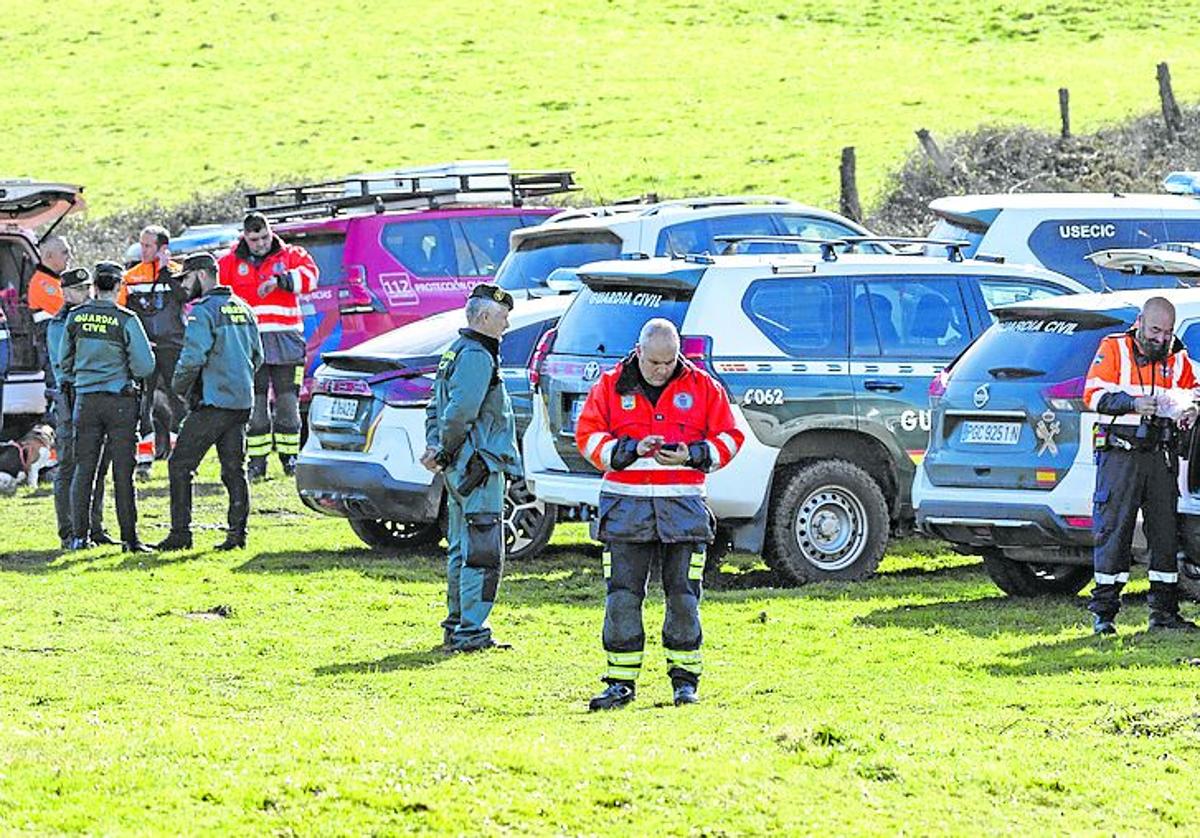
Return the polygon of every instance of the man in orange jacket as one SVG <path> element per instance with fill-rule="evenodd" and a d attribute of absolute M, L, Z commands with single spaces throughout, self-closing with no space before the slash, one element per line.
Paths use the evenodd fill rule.
<path fill-rule="evenodd" d="M 57 387 L 50 358 L 50 352 L 47 343 L 47 330 L 51 319 L 62 309 L 64 302 L 60 276 L 68 268 L 72 254 L 69 243 L 61 236 L 51 235 L 41 243 L 39 250 L 41 259 L 29 281 L 27 296 L 28 307 L 34 324 L 35 345 L 39 361 L 44 371 L 44 381 L 46 389 L 54 391 Z"/>
<path fill-rule="evenodd" d="M 1087 408 L 1103 416 L 1095 435 L 1096 477 L 1093 518 L 1095 584 L 1088 607 L 1092 614 L 1095 634 L 1114 634 L 1121 592 L 1129 577 L 1133 533 L 1140 508 L 1150 552 L 1149 577 L 1150 630 L 1197 631 L 1197 626 L 1179 614 L 1177 553 L 1178 431 L 1192 427 L 1197 415 L 1193 392 L 1197 382 L 1192 364 L 1181 342 L 1174 335 L 1175 309 L 1164 297 L 1152 297 L 1145 303 L 1133 329 L 1102 339 L 1086 379 L 1084 398 Z"/>
<path fill-rule="evenodd" d="M 257 319 L 265 357 L 255 376 L 255 401 L 247 434 L 248 474 L 252 481 L 266 477 L 268 455 L 274 447 L 287 476 L 293 475 L 300 446 L 300 424 L 298 378 L 305 362 L 306 345 L 299 296 L 316 290 L 318 283 L 318 267 L 305 248 L 284 243 L 272 230 L 266 216 L 252 211 L 244 218 L 242 238 L 219 261 L 220 281 L 249 304 Z M 273 409 L 268 402 L 269 390 L 274 394 Z"/>
<path fill-rule="evenodd" d="M 604 473 L 599 501 L 598 537 L 604 544 L 604 572 L 607 588 L 603 641 L 607 656 L 606 689 L 590 701 L 589 710 L 614 709 L 632 702 L 643 659 L 644 639 L 642 607 L 652 560 L 660 559 L 667 608 L 662 634 L 676 706 L 695 703 L 701 667 L 701 630 L 699 611 L 706 545 L 713 540 L 712 517 L 703 498 L 706 474 L 728 465 L 745 438 L 736 427 L 724 387 L 679 354 L 680 339 L 673 322 L 655 317 L 644 325 L 634 352 L 600 378 L 589 393 L 575 430 L 576 443 L 583 456 Z"/>
<path fill-rule="evenodd" d="M 170 382 L 183 345 L 184 326 L 183 309 L 187 296 L 176 275 L 182 270 L 179 265 L 171 260 L 169 231 L 160 225 L 149 225 L 142 230 L 139 237 L 141 261 L 124 273 L 118 293 L 117 303 L 130 309 L 138 316 L 154 350 L 156 368 L 143 383 L 139 417 L 139 435 L 136 454 L 138 480 L 148 480 L 156 452 L 155 443 L 154 410 L 156 391 L 162 392 L 167 406 L 169 441 L 173 448 L 186 409 L 181 398 L 171 390 Z"/>

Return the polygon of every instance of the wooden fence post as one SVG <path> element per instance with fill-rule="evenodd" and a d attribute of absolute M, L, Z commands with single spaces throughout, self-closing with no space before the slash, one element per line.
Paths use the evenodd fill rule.
<path fill-rule="evenodd" d="M 839 205 L 841 214 L 861 223 L 863 215 L 856 180 L 856 154 L 854 146 L 842 148 L 840 168 L 840 198 Z"/>
<path fill-rule="evenodd" d="M 951 168 L 949 162 L 927 129 L 917 129 L 916 134 L 924 152 L 942 174 L 948 174 Z"/>
<path fill-rule="evenodd" d="M 1069 90 L 1065 87 L 1058 89 L 1059 104 L 1061 124 L 1061 138 L 1065 140 L 1070 138 L 1071 134 L 1070 125 L 1069 100 Z"/>
<path fill-rule="evenodd" d="M 1183 123 L 1182 114 L 1174 96 L 1171 81 L 1169 67 L 1166 61 L 1157 65 L 1157 77 L 1163 117 L 1169 139 L 1174 139 L 1176 135 L 1183 131 Z"/>

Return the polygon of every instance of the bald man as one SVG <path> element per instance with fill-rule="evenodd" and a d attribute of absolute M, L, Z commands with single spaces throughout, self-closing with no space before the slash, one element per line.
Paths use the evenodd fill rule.
<path fill-rule="evenodd" d="M 1133 532 L 1140 509 L 1150 551 L 1150 631 L 1197 631 L 1197 624 L 1180 617 L 1178 599 L 1177 535 L 1178 451 L 1179 431 L 1186 431 L 1194 424 L 1197 414 L 1193 391 L 1197 384 L 1192 364 L 1181 342 L 1174 336 L 1175 308 L 1166 298 L 1149 298 L 1131 330 L 1103 338 L 1089 370 L 1083 398 L 1088 408 L 1102 415 L 1095 434 L 1096 477 L 1093 518 L 1095 584 L 1088 608 L 1093 614 L 1093 632 L 1099 635 L 1115 634 L 1121 592 L 1129 577 Z"/>

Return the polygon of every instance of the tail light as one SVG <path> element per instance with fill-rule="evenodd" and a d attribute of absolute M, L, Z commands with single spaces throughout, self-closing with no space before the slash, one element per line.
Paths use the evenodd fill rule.
<path fill-rule="evenodd" d="M 391 407 L 424 407 L 433 399 L 434 378 L 428 377 L 436 371 L 436 367 L 419 367 L 396 372 L 381 374 L 369 380 L 386 404 Z"/>
<path fill-rule="evenodd" d="M 528 367 L 528 376 L 531 389 L 536 388 L 540 382 L 541 369 L 547 356 L 551 352 L 556 335 L 557 328 L 548 329 L 539 341 L 531 357 Z"/>
<path fill-rule="evenodd" d="M 1083 398 L 1086 378 L 1081 376 L 1062 381 L 1043 387 L 1041 393 L 1051 407 L 1057 410 L 1068 411 L 1080 411 L 1084 410 Z"/>
<path fill-rule="evenodd" d="M 712 337 L 701 335 L 696 336 L 682 336 L 680 343 L 681 354 L 688 360 L 704 371 L 710 372 L 710 360 L 712 345 Z"/>
<path fill-rule="evenodd" d="M 1069 527 L 1076 529 L 1091 529 L 1093 525 L 1093 519 L 1089 516 L 1067 516 L 1064 520 Z"/>
<path fill-rule="evenodd" d="M 934 376 L 931 381 L 928 390 L 928 396 L 932 404 L 939 400 L 945 395 L 948 385 L 951 373 L 949 369 L 943 369 Z"/>

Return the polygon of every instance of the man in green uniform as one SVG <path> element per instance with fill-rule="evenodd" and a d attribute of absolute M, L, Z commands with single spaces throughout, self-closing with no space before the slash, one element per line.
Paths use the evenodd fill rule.
<path fill-rule="evenodd" d="M 495 601 L 501 576 L 504 547 L 502 514 L 506 474 L 517 478 L 521 473 L 511 402 L 498 374 L 500 337 L 506 329 L 514 298 L 509 293 L 491 284 L 479 284 L 473 289 L 466 305 L 467 328 L 442 356 L 426 421 L 427 448 L 420 461 L 427 469 L 444 474 L 447 491 L 448 515 L 448 616 L 442 623 L 444 645 L 454 651 L 472 651 L 495 647 L 487 621 Z"/>
<path fill-rule="evenodd" d="M 117 288 L 122 276 L 122 266 L 113 262 L 97 263 L 93 281 L 96 298 L 72 311 L 68 317 L 62 341 L 61 367 L 65 378 L 73 383 L 76 467 L 71 492 L 74 533 L 71 550 L 88 547 L 89 520 L 98 463 L 103 449 L 110 449 L 115 495 L 123 552 L 151 552 L 136 535 L 137 514 L 133 480 L 139 400 L 137 383 L 153 371 L 155 359 L 142 324 L 134 313 L 116 304 Z"/>
<path fill-rule="evenodd" d="M 209 449 L 215 445 L 221 468 L 221 478 L 229 495 L 227 539 L 215 549 L 228 550 L 245 547 L 249 502 L 246 468 L 246 430 L 254 400 L 254 377 L 264 358 L 257 322 L 250 307 L 227 286 L 219 286 L 217 260 L 209 254 L 196 254 L 184 261 L 181 284 L 195 302 L 188 317 L 183 347 L 171 381 L 172 390 L 188 403 L 189 409 L 169 461 L 171 531 L 167 538 L 155 546 L 162 551 L 192 548 L 191 521 L 192 483 L 197 467 Z"/>
<path fill-rule="evenodd" d="M 76 466 L 72 408 L 74 399 L 73 384 L 64 378 L 61 367 L 63 337 L 67 319 L 71 312 L 89 300 L 92 286 L 91 271 L 81 267 L 63 271 L 61 275 L 61 293 L 64 304 L 47 323 L 46 334 L 47 349 L 57 387 L 55 393 L 56 444 L 58 460 L 53 482 L 55 509 L 61 546 L 68 550 L 74 537 L 74 521 L 71 506 L 71 486 Z M 104 480 L 109 468 L 109 459 L 106 448 L 99 462 L 97 478 L 93 488 L 89 538 L 91 544 L 115 544 L 114 540 L 104 531 L 102 523 L 103 511 Z"/>

